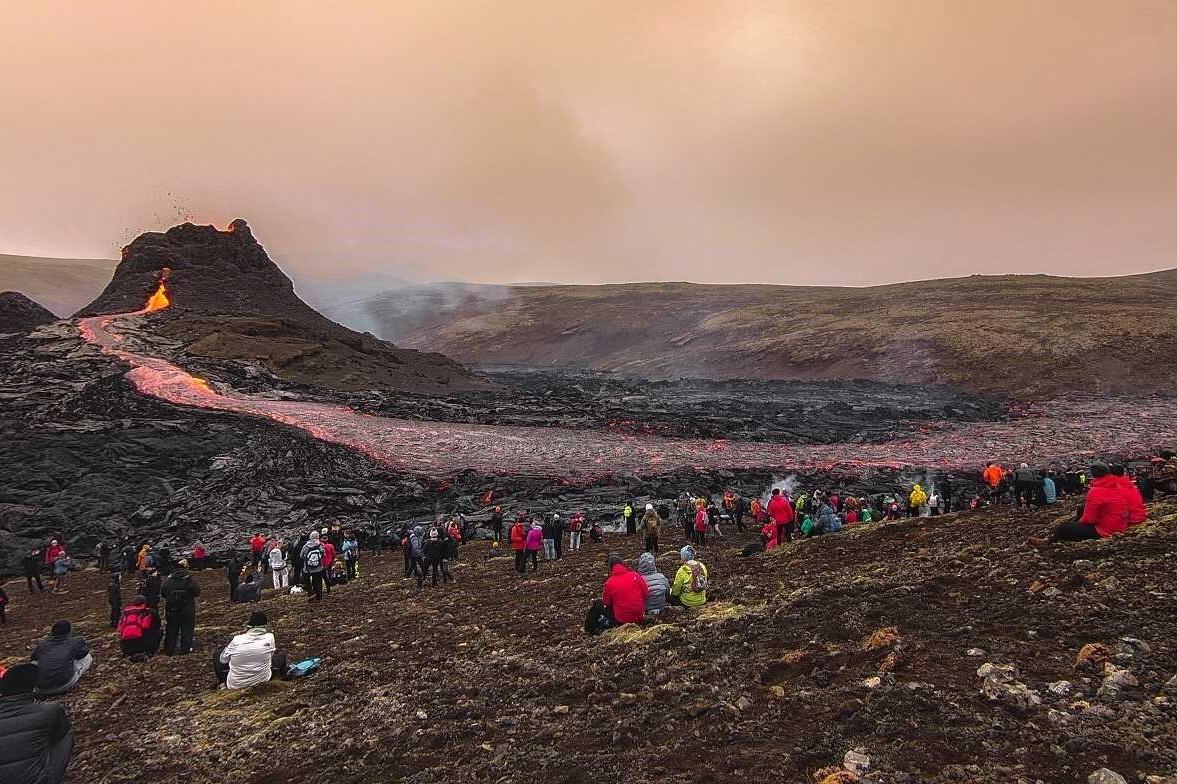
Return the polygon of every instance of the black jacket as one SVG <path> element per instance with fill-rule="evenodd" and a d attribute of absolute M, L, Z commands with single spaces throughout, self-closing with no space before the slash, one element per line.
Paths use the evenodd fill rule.
<path fill-rule="evenodd" d="M 70 724 L 65 709 L 59 704 L 53 702 L 37 703 L 32 700 L 32 695 L 12 695 L 0 699 L 0 782 L 15 784 L 40 784 L 48 779 L 45 762 L 50 747 L 63 739 L 70 731 Z"/>
<path fill-rule="evenodd" d="M 84 639 L 72 634 L 61 636 L 51 635 L 40 641 L 31 657 L 32 661 L 36 662 L 39 668 L 38 689 L 53 690 L 64 686 L 74 677 L 74 662 L 85 657 L 90 651 Z"/>
<path fill-rule="evenodd" d="M 438 528 L 432 528 L 425 531 L 424 546 L 424 555 L 426 559 L 431 559 L 440 560 L 446 557 L 448 553 L 448 537 L 442 529 Z M 436 534 L 436 538 L 432 538 Z"/>
<path fill-rule="evenodd" d="M 32 554 L 25 556 L 22 560 L 22 565 L 24 569 L 24 574 L 31 577 L 39 575 L 41 567 L 42 557 L 37 554 Z"/>
<path fill-rule="evenodd" d="M 195 614 L 196 600 L 200 593 L 200 586 L 192 575 L 186 569 L 179 569 L 171 574 L 163 583 L 161 594 L 165 604 L 165 609 L 172 613 L 174 607 L 178 609 L 181 615 L 189 613 Z"/>

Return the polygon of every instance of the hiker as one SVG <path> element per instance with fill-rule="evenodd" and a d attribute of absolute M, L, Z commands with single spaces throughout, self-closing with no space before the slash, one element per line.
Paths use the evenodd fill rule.
<path fill-rule="evenodd" d="M 588 634 L 595 635 L 617 626 L 642 620 L 645 616 L 645 604 L 649 589 L 643 577 L 627 567 L 619 555 L 611 554 L 607 560 L 610 575 L 604 584 L 601 597 L 593 601 L 586 616 L 585 629 Z"/>
<path fill-rule="evenodd" d="M 542 527 L 538 521 L 533 521 L 531 527 L 526 533 L 525 544 L 526 557 L 531 563 L 533 572 L 538 569 L 538 553 L 542 546 L 543 538 L 543 534 Z"/>
<path fill-rule="evenodd" d="M 200 586 L 188 570 L 189 562 L 185 559 L 178 563 L 178 568 L 163 582 L 162 595 L 165 603 L 166 617 L 164 649 L 166 655 L 185 655 L 194 651 L 194 633 L 196 618 L 196 600 L 200 593 Z"/>
<path fill-rule="evenodd" d="M 1128 506 L 1127 501 L 1116 477 L 1111 475 L 1107 464 L 1098 462 L 1091 465 L 1089 471 L 1092 477 L 1079 520 L 1065 522 L 1056 527 L 1049 537 L 1049 542 L 1086 540 L 1108 537 L 1126 530 L 1128 517 Z"/>
<path fill-rule="evenodd" d="M 1032 508 L 1036 502 L 1041 483 L 1037 471 L 1029 467 L 1027 463 L 1022 462 L 1014 472 L 1013 477 L 1014 496 L 1016 505 L 1020 508 Z"/>
<path fill-rule="evenodd" d="M 246 567 L 245 581 L 240 583 L 235 593 L 233 600 L 234 603 L 249 603 L 259 601 L 262 597 L 262 573 L 251 567 Z"/>
<path fill-rule="evenodd" d="M 42 551 L 38 549 L 32 549 L 29 554 L 22 559 L 22 566 L 23 566 L 29 593 L 34 593 L 33 585 L 35 581 L 38 591 L 44 592 L 45 589 L 42 582 L 41 576 L 43 557 Z"/>
<path fill-rule="evenodd" d="M 150 549 L 149 543 L 143 543 L 138 552 L 136 558 L 136 569 L 140 574 L 145 573 L 148 567 L 148 556 Z"/>
<path fill-rule="evenodd" d="M 251 538 L 249 542 L 251 557 L 251 563 L 255 569 L 261 562 L 264 548 L 266 541 L 265 537 L 260 533 L 255 533 Z"/>
<path fill-rule="evenodd" d="M 309 534 L 303 533 L 294 544 L 292 548 L 287 550 L 287 561 L 291 571 L 289 582 L 290 586 L 299 586 L 305 591 L 308 583 L 308 578 L 304 572 L 301 554 L 310 539 Z"/>
<path fill-rule="evenodd" d="M 330 533 L 329 529 L 324 529 L 320 533 L 319 540 L 323 555 L 323 573 L 324 577 L 323 581 L 324 589 L 329 597 L 332 583 L 328 578 L 332 572 L 332 568 L 336 561 L 337 551 L 337 547 L 328 537 Z"/>
<path fill-rule="evenodd" d="M 926 516 L 933 517 L 941 515 L 942 500 L 940 495 L 933 486 L 932 492 L 929 494 L 926 506 L 928 513 Z"/>
<path fill-rule="evenodd" d="M 912 489 L 908 497 L 908 518 L 921 516 L 921 510 L 928 501 L 928 494 L 923 489 L 919 483 L 912 485 Z"/>
<path fill-rule="evenodd" d="M 659 538 L 662 519 L 655 509 L 652 503 L 648 503 L 643 517 L 641 523 L 645 533 L 644 548 L 645 552 L 657 555 L 659 551 Z"/>
<path fill-rule="evenodd" d="M 138 594 L 122 610 L 117 626 L 122 653 L 133 661 L 142 661 L 156 654 L 159 650 L 161 639 L 160 629 L 161 623 L 160 616 L 157 610 L 149 604 L 144 596 Z"/>
<path fill-rule="evenodd" d="M 579 552 L 582 545 L 582 533 L 584 526 L 584 518 L 582 512 L 577 512 L 572 515 L 569 524 L 569 546 L 570 552 Z"/>
<path fill-rule="evenodd" d="M 556 522 L 559 516 L 551 515 L 542 525 L 542 544 L 545 560 L 550 561 L 555 560 L 556 556 L 555 540 L 558 535 Z"/>
<path fill-rule="evenodd" d="M 509 538 L 512 549 L 514 553 L 514 561 L 515 571 L 520 574 L 526 573 L 526 559 L 525 542 L 527 533 L 525 528 L 524 519 L 521 515 L 512 526 L 509 532 Z"/>
<path fill-rule="evenodd" d="M 31 661 L 38 665 L 39 670 L 36 688 L 38 696 L 50 696 L 62 694 L 72 688 L 91 667 L 93 659 L 86 641 L 73 633 L 71 623 L 67 620 L 59 620 L 52 627 L 51 634 L 39 642 L 31 657 Z"/>
<path fill-rule="evenodd" d="M 761 540 L 761 546 L 757 548 L 752 548 L 747 551 L 746 556 L 751 556 L 758 552 L 770 550 L 778 546 L 780 542 L 778 538 L 781 528 L 771 519 L 762 525 L 760 538 Z"/>
<path fill-rule="evenodd" d="M 501 506 L 495 506 L 492 512 L 490 520 L 494 541 L 499 542 L 502 540 L 503 526 L 503 511 Z"/>
<path fill-rule="evenodd" d="M 9 602 L 9 598 L 7 593 L 2 584 L 0 586 L 0 625 L 6 625 L 7 621 L 6 616 L 7 606 Z"/>
<path fill-rule="evenodd" d="M 121 557 L 123 570 L 128 574 L 132 573 L 136 570 L 137 562 L 137 552 L 133 544 L 128 541 L 126 541 L 121 550 Z"/>
<path fill-rule="evenodd" d="M 696 559 L 696 553 L 693 547 L 687 545 L 680 550 L 680 559 L 682 563 L 676 574 L 670 593 L 670 602 L 675 605 L 690 608 L 702 607 L 707 601 L 706 591 L 708 586 L 708 575 L 706 567 Z"/>
<path fill-rule="evenodd" d="M 0 679 L 0 781 L 13 784 L 59 784 L 63 782 L 72 751 L 73 739 L 70 723 L 64 707 L 56 702 L 34 702 L 34 691 L 41 676 L 37 664 L 22 663 L 9 668 Z"/>
<path fill-rule="evenodd" d="M 111 545 L 104 540 L 95 546 L 96 568 L 100 571 L 104 571 L 108 568 L 111 551 Z"/>
<path fill-rule="evenodd" d="M 309 581 L 313 596 L 309 597 L 308 601 L 321 601 L 323 596 L 324 570 L 324 548 L 320 542 L 320 535 L 318 531 L 311 531 L 308 540 L 299 554 L 299 560 L 302 564 L 302 570 L 305 576 L 305 580 Z"/>
<path fill-rule="evenodd" d="M 418 588 L 423 587 L 426 574 L 430 575 L 433 587 L 438 585 L 440 573 L 444 581 L 452 581 L 452 577 L 447 570 L 442 568 L 447 554 L 447 542 L 448 538 L 439 525 L 435 521 L 426 532 L 424 539 L 424 551 L 425 565 L 421 573 L 418 577 Z"/>
<path fill-rule="evenodd" d="M 50 547 L 46 557 L 49 558 L 52 553 L 54 559 L 50 561 L 53 583 L 50 593 L 67 593 L 68 576 L 73 564 L 64 547 L 56 544 L 56 539 Z"/>
<path fill-rule="evenodd" d="M 158 570 L 150 569 L 139 583 L 138 592 L 146 597 L 149 604 L 153 607 L 157 607 L 159 602 L 162 591 L 162 582 Z"/>
<path fill-rule="evenodd" d="M 208 552 L 201 542 L 198 541 L 194 544 L 192 553 L 191 564 L 193 570 L 199 570 L 203 568 L 208 557 Z"/>
<path fill-rule="evenodd" d="M 556 560 L 561 560 L 563 547 L 562 548 L 564 530 L 566 526 L 564 521 L 559 514 L 553 514 L 553 530 L 555 535 L 553 541 Z"/>
<path fill-rule="evenodd" d="M 708 521 L 707 510 L 705 505 L 698 505 L 696 509 L 694 521 L 692 542 L 699 547 L 705 545 L 705 540 Z"/>
<path fill-rule="evenodd" d="M 842 531 L 842 522 L 838 515 L 830 504 L 828 499 L 815 493 L 816 516 L 814 520 L 814 535 L 836 533 Z"/>
<path fill-rule="evenodd" d="M 626 536 L 636 534 L 636 522 L 634 506 L 632 502 L 627 502 L 622 511 L 624 524 L 625 524 Z"/>
<path fill-rule="evenodd" d="M 342 554 L 342 559 L 345 565 L 348 580 L 356 579 L 357 573 L 357 567 L 358 561 L 359 545 L 354 531 L 348 531 L 343 540 L 341 548 Z"/>
<path fill-rule="evenodd" d="M 780 488 L 773 488 L 766 510 L 768 516 L 776 527 L 775 539 L 777 544 L 786 541 L 792 541 L 796 519 L 796 515 L 788 496 L 783 493 Z"/>
<path fill-rule="evenodd" d="M 656 615 L 666 607 L 669 601 L 670 584 L 666 576 L 657 570 L 655 556 L 650 552 L 644 552 L 639 557 L 637 564 L 637 570 L 646 584 L 648 591 L 645 599 L 644 610 L 646 616 Z"/>
<path fill-rule="evenodd" d="M 114 572 L 110 577 L 107 588 L 107 594 L 109 609 L 109 623 L 111 629 L 116 628 L 121 615 L 122 608 L 121 577 L 119 572 Z"/>
<path fill-rule="evenodd" d="M 1109 474 L 1113 476 L 1121 491 L 1126 508 L 1126 521 L 1128 526 L 1139 525 L 1147 520 L 1147 512 L 1142 494 L 1137 486 L 1127 474 L 1125 466 L 1121 464 L 1115 464 L 1110 467 Z"/>
<path fill-rule="evenodd" d="M 215 652 L 213 658 L 213 669 L 219 683 L 224 684 L 227 689 L 246 689 L 268 681 L 273 678 L 284 679 L 286 671 L 286 657 L 284 653 L 277 651 L 274 635 L 268 628 L 268 619 L 265 613 L 255 610 L 249 617 L 246 631 L 233 637 L 229 644 Z"/>
<path fill-rule="evenodd" d="M 594 521 L 589 531 L 589 537 L 591 542 L 595 544 L 599 544 L 603 543 L 604 535 L 604 530 L 599 521 Z"/>
<path fill-rule="evenodd" d="M 1042 476 L 1042 480 L 1043 500 L 1046 505 L 1052 505 L 1057 502 L 1058 494 L 1058 490 L 1052 472 L 1043 471 Z"/>
<path fill-rule="evenodd" d="M 225 569 L 226 575 L 229 585 L 229 596 L 230 602 L 234 602 L 239 582 L 242 569 L 242 565 L 234 551 L 230 553 Z"/>
<path fill-rule="evenodd" d="M 451 560 L 455 562 L 459 561 L 459 546 L 463 540 L 463 532 L 465 529 L 465 525 L 459 522 L 458 518 L 452 518 L 446 527 L 445 531 L 447 538 L 446 550 L 443 560 Z M 447 567 L 443 562 L 443 568 Z"/>
<path fill-rule="evenodd" d="M 278 540 L 275 545 L 269 552 L 268 561 L 271 573 L 272 583 L 274 589 L 281 590 L 287 589 L 289 585 L 288 576 L 288 568 L 283 540 Z"/>
<path fill-rule="evenodd" d="M 989 489 L 991 493 L 995 493 L 1002 482 L 1004 473 L 999 465 L 990 461 L 982 472 L 982 481 Z"/>

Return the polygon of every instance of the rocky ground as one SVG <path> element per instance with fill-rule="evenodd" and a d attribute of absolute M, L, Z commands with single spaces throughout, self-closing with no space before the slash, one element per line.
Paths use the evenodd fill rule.
<path fill-rule="evenodd" d="M 1105 766 L 1133 782 L 1172 782 L 1177 774 L 1177 646 L 1173 639 L 1171 565 L 1177 554 L 1177 501 L 1152 504 L 1149 523 L 1113 540 L 1035 549 L 1024 542 L 1070 512 L 1066 507 L 1020 515 L 1005 508 L 881 525 L 802 542 L 751 559 L 738 558 L 739 534 L 703 550 L 714 584 L 709 607 L 589 640 L 581 631 L 584 608 L 600 587 L 608 550 L 635 559 L 638 540 L 617 536 L 519 579 L 507 559 L 487 560 L 485 542 L 464 547 L 455 585 L 421 592 L 402 578 L 400 556 L 364 557 L 360 578 L 315 607 L 299 597 L 269 595 L 256 607 L 270 614 L 281 647 L 294 656 L 324 656 L 322 671 L 304 680 L 234 693 L 213 690 L 208 659 L 254 608 L 226 604 L 223 574 L 204 571 L 196 654 L 135 665 L 120 659 L 105 623 L 103 580 L 95 571 L 77 575 L 68 595 L 27 597 L 20 582 L 6 586 L 14 599 L 0 658 L 18 660 L 56 618 L 70 617 L 96 650 L 97 667 L 64 699 L 78 736 L 71 781 L 102 782 L 184 779 L 252 782 L 487 781 L 730 781 L 733 777 L 796 782 L 856 780 L 835 770 L 852 767 L 868 782 L 1081 782 Z M 675 558 L 666 553 L 659 563 L 669 573 Z"/>

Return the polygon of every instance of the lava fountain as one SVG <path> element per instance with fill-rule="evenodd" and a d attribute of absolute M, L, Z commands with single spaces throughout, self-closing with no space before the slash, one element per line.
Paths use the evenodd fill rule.
<path fill-rule="evenodd" d="M 167 293 L 166 282 L 170 274 L 170 268 L 164 268 L 161 272 L 157 288 L 147 301 L 145 306 L 141 313 L 150 313 L 165 309 L 171 305 L 171 301 Z"/>

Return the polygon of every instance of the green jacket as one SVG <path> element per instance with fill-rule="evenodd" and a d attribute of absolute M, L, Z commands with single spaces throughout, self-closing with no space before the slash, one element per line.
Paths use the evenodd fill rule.
<path fill-rule="evenodd" d="M 707 574 L 707 568 L 700 562 L 694 561 L 683 564 L 677 572 L 671 590 L 671 596 L 679 597 L 684 607 L 699 607 L 704 605 L 707 600 L 706 592 Z M 702 570 L 703 583 L 702 590 L 692 591 L 692 584 L 693 573 L 690 563 L 696 564 Z"/>

